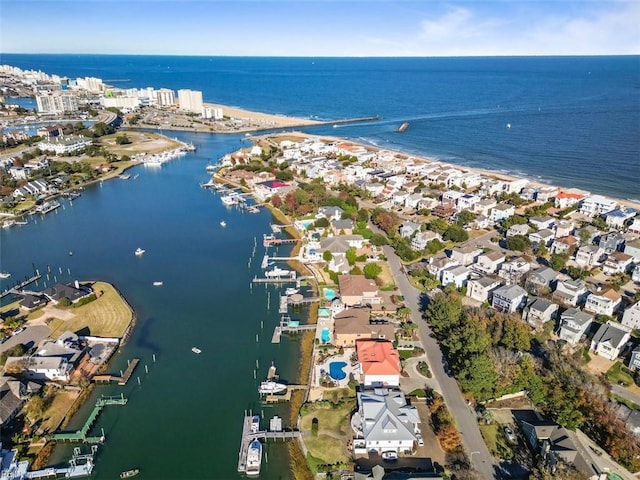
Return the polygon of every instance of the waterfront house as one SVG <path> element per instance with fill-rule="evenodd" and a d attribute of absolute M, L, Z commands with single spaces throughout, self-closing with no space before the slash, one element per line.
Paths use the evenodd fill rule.
<path fill-rule="evenodd" d="M 355 347 L 357 341 L 365 339 L 382 340 L 394 340 L 395 329 L 393 325 L 388 323 L 383 324 L 371 322 L 371 310 L 367 308 L 348 308 L 339 313 L 334 316 L 334 329 L 333 334 L 334 340 L 333 344 L 338 347 Z"/>
<path fill-rule="evenodd" d="M 584 309 L 593 313 L 603 315 L 613 316 L 615 311 L 622 301 L 622 298 L 620 294 L 614 290 L 610 288 L 604 290 L 599 287 L 596 292 L 588 295 L 585 304 Z"/>
<path fill-rule="evenodd" d="M 587 194 L 576 191 L 560 191 L 555 197 L 554 204 L 555 208 L 560 209 L 565 209 L 572 206 L 577 204 L 583 200 L 584 200 Z"/>
<path fill-rule="evenodd" d="M 640 344 L 633 349 L 633 350 L 630 357 L 628 365 L 628 368 L 633 371 L 636 372 L 640 369 Z"/>
<path fill-rule="evenodd" d="M 11 421 L 20 411 L 25 400 L 27 400 L 30 394 L 37 392 L 41 389 L 41 385 L 31 382 L 25 382 L 18 380 L 13 377 L 12 376 L 0 376 L 0 426 L 7 426 Z"/>
<path fill-rule="evenodd" d="M 505 285 L 493 291 L 492 300 L 492 307 L 500 311 L 508 313 L 512 313 L 518 310 L 524 303 L 527 296 L 526 291 L 517 285 Z"/>
<path fill-rule="evenodd" d="M 640 218 L 635 218 L 632 222 L 627 228 L 627 232 L 637 235 L 640 235 Z"/>
<path fill-rule="evenodd" d="M 580 213 L 589 217 L 594 217 L 613 210 L 617 208 L 618 203 L 614 200 L 598 195 L 591 195 L 583 200 L 579 208 Z"/>
<path fill-rule="evenodd" d="M 315 218 L 321 218 L 323 217 L 330 221 L 336 220 L 340 220 L 344 211 L 341 207 L 337 206 L 322 206 L 318 208 L 318 213 Z"/>
<path fill-rule="evenodd" d="M 579 247 L 576 253 L 575 258 L 576 263 L 580 266 L 585 267 L 593 267 L 599 265 L 604 257 L 604 251 L 597 245 L 587 244 Z"/>
<path fill-rule="evenodd" d="M 602 270 L 605 275 L 614 275 L 618 273 L 625 273 L 632 267 L 633 257 L 621 252 L 617 251 L 608 255 L 602 267 Z"/>
<path fill-rule="evenodd" d="M 392 342 L 388 340 L 360 340 L 356 342 L 356 350 L 362 378 L 362 384 L 366 387 L 398 387 L 400 375 L 400 360 L 398 351 L 394 348 Z"/>
<path fill-rule="evenodd" d="M 443 218 L 448 219 L 453 216 L 455 212 L 455 206 L 451 203 L 441 203 L 433 208 L 431 213 L 435 216 L 439 218 Z"/>
<path fill-rule="evenodd" d="M 622 206 L 622 207 L 613 210 L 603 214 L 600 216 L 604 217 L 605 221 L 608 226 L 613 228 L 620 229 L 624 228 L 626 222 L 632 218 L 637 214 L 636 210 L 632 208 Z"/>
<path fill-rule="evenodd" d="M 548 321 L 555 319 L 558 309 L 558 305 L 544 298 L 535 297 L 528 298 L 522 314 L 522 319 L 534 327 L 538 328 Z"/>
<path fill-rule="evenodd" d="M 622 251 L 625 243 L 625 239 L 621 232 L 614 231 L 601 236 L 599 243 L 599 247 L 606 253 L 611 253 L 617 251 Z"/>
<path fill-rule="evenodd" d="M 69 331 L 64 331 L 55 341 L 47 340 L 43 342 L 34 355 L 40 357 L 59 357 L 63 358 L 67 361 L 71 368 L 75 367 L 85 352 L 85 348 L 81 346 L 77 335 Z"/>
<path fill-rule="evenodd" d="M 472 270 L 477 273 L 484 274 L 492 274 L 496 273 L 505 260 L 504 254 L 499 251 L 492 251 L 479 255 L 476 260 L 476 263 L 471 266 Z"/>
<path fill-rule="evenodd" d="M 633 257 L 633 263 L 640 263 L 640 240 L 633 240 L 635 241 L 626 242 L 624 249 L 624 253 Z"/>
<path fill-rule="evenodd" d="M 450 252 L 450 258 L 457 261 L 461 265 L 465 266 L 470 265 L 481 255 L 483 251 L 479 248 L 472 245 L 467 244 L 462 246 L 454 247 Z"/>
<path fill-rule="evenodd" d="M 556 285 L 556 289 L 553 293 L 554 300 L 566 305 L 573 306 L 577 306 L 583 303 L 589 293 L 583 280 L 577 279 L 570 279 L 568 280 L 559 280 Z"/>
<path fill-rule="evenodd" d="M 323 252 L 328 251 L 333 254 L 344 253 L 350 248 L 354 248 L 357 250 L 363 247 L 365 242 L 364 238 L 360 235 L 338 235 L 336 236 L 324 237 L 320 239 L 320 247 Z"/>
<path fill-rule="evenodd" d="M 46 296 L 50 301 L 56 304 L 64 298 L 70 299 L 71 303 L 76 303 L 81 299 L 89 296 L 93 294 L 93 292 L 89 286 L 80 286 L 76 281 L 74 285 L 58 283 L 42 291 L 42 294 Z"/>
<path fill-rule="evenodd" d="M 23 298 L 20 301 L 20 308 L 28 311 L 32 311 L 45 305 L 49 302 L 46 296 L 42 295 L 28 294 L 24 294 Z"/>
<path fill-rule="evenodd" d="M 624 326 L 628 327 L 633 330 L 640 329 L 640 302 L 637 302 L 625 309 L 621 322 Z"/>
<path fill-rule="evenodd" d="M 426 230 L 428 231 L 418 231 L 412 239 L 411 244 L 411 248 L 415 250 L 424 250 L 427 246 L 428 243 L 434 240 L 441 240 L 441 236 L 437 233 L 432 231 Z"/>
<path fill-rule="evenodd" d="M 416 407 L 408 404 L 404 395 L 401 391 L 385 389 L 377 389 L 373 390 L 364 390 L 357 393 L 358 410 L 351 419 L 351 425 L 355 433 L 354 443 L 354 454 L 366 454 L 373 451 L 380 453 L 386 451 L 393 451 L 399 453 L 411 453 L 417 438 L 415 434 L 419 431 L 420 418 Z"/>
<path fill-rule="evenodd" d="M 76 136 L 72 135 L 68 136 L 62 135 L 64 136 L 50 137 L 38 143 L 38 148 L 44 152 L 53 152 L 57 155 L 63 155 L 78 152 L 82 150 L 93 143 L 92 139 L 82 136 Z"/>
<path fill-rule="evenodd" d="M 576 309 L 577 308 L 570 308 L 561 313 L 560 318 L 558 332 L 559 338 L 571 344 L 577 344 L 582 338 L 594 320 L 593 316 L 589 314 Z"/>
<path fill-rule="evenodd" d="M 600 356 L 604 357 L 612 361 L 618 358 L 623 347 L 630 338 L 630 329 L 615 322 L 609 321 L 605 324 L 601 325 L 591 341 L 591 350 Z"/>
<path fill-rule="evenodd" d="M 474 195 L 470 194 L 465 194 L 458 199 L 457 206 L 457 211 L 460 212 L 466 210 L 473 211 L 475 206 L 480 200 L 480 198 Z"/>
<path fill-rule="evenodd" d="M 370 305 L 374 310 L 381 305 L 382 300 L 379 294 L 379 289 L 374 280 L 370 279 L 366 279 L 364 275 L 339 275 L 338 280 L 339 289 L 342 302 L 349 307 Z"/>
<path fill-rule="evenodd" d="M 289 192 L 296 188 L 290 184 L 283 182 L 279 180 L 269 180 L 267 181 L 261 182 L 254 185 L 254 194 L 256 198 L 262 201 L 274 195 L 279 195 L 283 197 Z"/>
<path fill-rule="evenodd" d="M 72 367 L 64 357 L 49 357 L 29 356 L 27 357 L 8 357 L 5 366 L 5 370 L 18 373 L 19 372 L 27 378 L 34 380 L 45 381 L 49 380 L 54 381 L 69 382 Z"/>
<path fill-rule="evenodd" d="M 480 278 L 468 280 L 466 296 L 483 303 L 488 302 L 491 294 L 494 290 L 500 286 L 500 282 L 496 278 L 485 276 L 480 277 Z"/>
<path fill-rule="evenodd" d="M 469 269 L 464 266 L 460 265 L 461 266 L 455 266 L 449 267 L 441 271 L 441 282 L 442 286 L 446 286 L 452 283 L 458 290 L 465 286 L 469 277 L 470 273 Z"/>
<path fill-rule="evenodd" d="M 485 198 L 487 199 L 482 199 L 475 203 L 473 210 L 473 212 L 479 215 L 483 215 L 489 217 L 492 208 L 494 208 L 497 204 L 496 200 L 492 198 Z"/>

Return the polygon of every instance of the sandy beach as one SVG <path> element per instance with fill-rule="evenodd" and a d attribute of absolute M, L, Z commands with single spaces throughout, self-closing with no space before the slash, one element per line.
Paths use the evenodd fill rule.
<path fill-rule="evenodd" d="M 326 123 L 307 119 L 262 113 L 242 109 L 218 104 L 205 103 L 206 107 L 222 109 L 224 116 L 235 119 L 239 119 L 253 123 L 258 123 L 271 126 L 274 128 L 285 128 L 315 125 Z"/>

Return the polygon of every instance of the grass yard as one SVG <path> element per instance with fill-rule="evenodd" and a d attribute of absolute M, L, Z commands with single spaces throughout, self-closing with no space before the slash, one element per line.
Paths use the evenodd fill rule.
<path fill-rule="evenodd" d="M 52 331 L 51 337 L 55 338 L 66 330 L 77 332 L 83 329 L 88 329 L 91 335 L 107 337 L 122 337 L 133 320 L 133 313 L 129 307 L 112 285 L 104 282 L 95 282 L 92 287 L 98 298 L 94 301 L 80 307 L 69 309 L 76 316 L 69 320 L 52 319 L 49 324 Z"/>
<path fill-rule="evenodd" d="M 167 150 L 178 148 L 181 144 L 165 136 L 150 132 L 143 132 L 127 130 L 123 130 L 114 134 L 105 136 L 100 138 L 97 143 L 101 144 L 108 148 L 110 152 L 120 156 L 125 155 L 131 156 L 140 153 L 158 153 Z M 124 135 L 132 142 L 128 144 L 118 145 L 115 138 Z"/>
<path fill-rule="evenodd" d="M 352 400 L 339 405 L 334 405 L 329 402 L 320 402 L 306 406 L 306 412 L 301 419 L 300 427 L 303 432 L 311 432 L 313 418 L 318 418 L 318 435 L 316 436 L 310 434 L 304 437 L 304 441 L 311 456 L 321 463 L 349 462 L 349 458 L 345 451 L 344 445 L 349 427 L 349 416 L 354 405 Z"/>
<path fill-rule="evenodd" d="M 46 434 L 53 433 L 75 401 L 79 395 L 78 391 L 57 390 L 53 394 L 53 396 L 49 405 L 44 412 L 42 416 L 43 420 L 40 426 L 40 431 Z"/>
<path fill-rule="evenodd" d="M 606 378 L 613 383 L 620 385 L 627 386 L 634 384 L 633 378 L 626 368 L 624 368 L 621 362 L 617 362 L 606 372 Z"/>
<path fill-rule="evenodd" d="M 479 425 L 480 431 L 484 440 L 492 455 L 496 458 L 512 458 L 514 454 L 513 450 L 499 424 L 491 424 L 489 425 Z"/>

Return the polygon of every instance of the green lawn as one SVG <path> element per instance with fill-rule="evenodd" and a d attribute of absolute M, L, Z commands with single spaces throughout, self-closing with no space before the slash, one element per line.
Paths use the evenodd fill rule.
<path fill-rule="evenodd" d="M 633 378 L 627 369 L 623 366 L 621 362 L 617 362 L 606 372 L 606 378 L 613 383 L 625 386 L 633 385 Z"/>
<path fill-rule="evenodd" d="M 112 285 L 102 282 L 95 282 L 92 287 L 98 298 L 94 301 L 77 308 L 71 308 L 70 311 L 75 315 L 73 319 L 67 320 L 54 319 L 48 324 L 52 331 L 51 336 L 53 338 L 67 330 L 77 332 L 83 329 L 88 329 L 91 335 L 107 337 L 122 337 L 133 319 L 133 313 Z"/>
<path fill-rule="evenodd" d="M 315 404 L 310 404 L 305 406 L 306 413 L 301 417 L 300 428 L 302 432 L 307 432 L 304 441 L 311 456 L 320 463 L 348 462 L 349 458 L 344 448 L 344 444 L 350 430 L 349 417 L 354 405 L 353 400 L 349 400 L 339 405 L 335 405 L 328 402 L 319 402 Z M 311 433 L 312 418 L 318 418 L 318 435 L 314 437 Z M 331 435 L 326 434 L 322 432 L 330 433 Z"/>
<path fill-rule="evenodd" d="M 491 424 L 489 425 L 479 425 L 480 431 L 486 444 L 494 458 L 509 458 L 513 457 L 513 452 L 512 447 L 509 443 L 499 424 Z"/>

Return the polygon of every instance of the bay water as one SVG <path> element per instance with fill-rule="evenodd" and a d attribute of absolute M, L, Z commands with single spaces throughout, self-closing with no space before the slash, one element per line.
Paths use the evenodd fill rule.
<path fill-rule="evenodd" d="M 64 207 L 43 217 L 32 217 L 28 225 L 0 230 L 1 269 L 12 272 L 11 282 L 29 275 L 34 264 L 41 272 L 51 271 L 50 281 L 99 280 L 114 283 L 134 309 L 138 318 L 130 340 L 114 358 L 109 370 L 116 373 L 126 368 L 128 359 L 139 357 L 141 362 L 127 386 L 98 386 L 68 429 L 81 428 L 98 395 L 125 395 L 129 400 L 126 406 L 106 406 L 92 430 L 93 434 L 106 433 L 106 443 L 98 449 L 95 479 L 116 478 L 121 471 L 136 467 L 141 469 L 141 478 L 158 479 L 235 479 L 244 411 L 251 409 L 267 417 L 278 414 L 286 419 L 286 407 L 267 407 L 260 404 L 257 387 L 273 361 L 282 377 L 295 383 L 299 358 L 297 341 L 284 338 L 280 345 L 271 344 L 272 331 L 278 322 L 278 287 L 252 284 L 253 276 L 262 275 L 260 265 L 264 252 L 261 235 L 270 232 L 271 215 L 266 209 L 255 215 L 222 205 L 218 194 L 198 186 L 209 179 L 204 167 L 222 155 L 241 146 L 242 137 L 192 134 L 177 134 L 178 139 L 195 144 L 199 149 L 157 168 L 138 166 L 128 171 L 132 176 L 129 180 L 114 179 L 88 187 L 75 201 L 60 200 Z M 267 445 L 261 479 L 289 478 L 286 449 L 282 443 Z M 52 463 L 65 462 L 72 450 L 64 447 L 56 450 Z M 138 246 L 147 251 L 142 257 L 133 254 Z M 194 345 L 203 351 L 198 355 L 190 351 Z M 162 287 L 153 286 L 153 281 L 163 281 Z M 288 249 L 282 248 L 279 254 L 286 255 Z"/>

